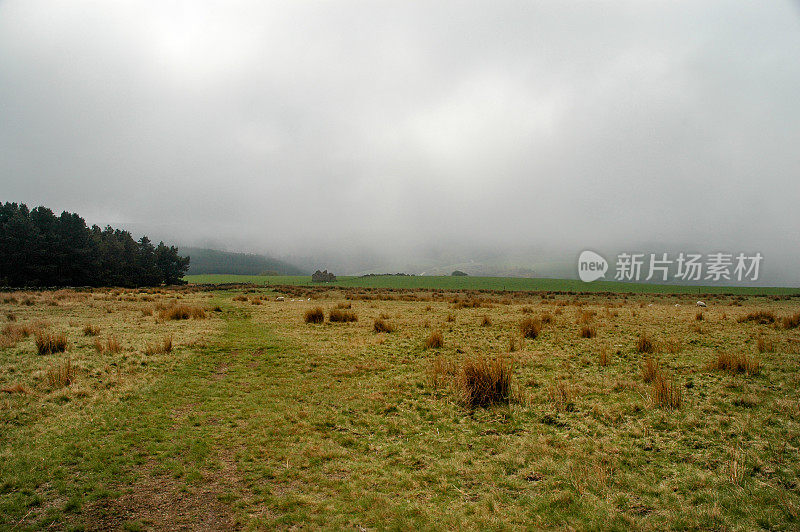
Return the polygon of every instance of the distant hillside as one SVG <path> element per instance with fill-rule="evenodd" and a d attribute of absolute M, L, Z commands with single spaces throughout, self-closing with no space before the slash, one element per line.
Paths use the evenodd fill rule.
<path fill-rule="evenodd" d="M 203 274 L 215 274 L 259 275 L 266 272 L 273 272 L 280 275 L 304 275 L 309 273 L 300 268 L 283 261 L 261 255 L 229 252 L 210 249 L 190 247 L 179 247 L 179 253 L 183 256 L 187 256 L 191 258 L 188 275 Z"/>

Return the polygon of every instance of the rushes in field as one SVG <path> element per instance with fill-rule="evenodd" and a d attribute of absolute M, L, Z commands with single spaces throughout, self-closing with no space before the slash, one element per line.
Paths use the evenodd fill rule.
<path fill-rule="evenodd" d="M 484 315 L 481 321 L 481 326 L 486 327 L 490 326 L 492 325 L 492 321 L 488 315 Z"/>
<path fill-rule="evenodd" d="M 374 321 L 373 328 L 376 333 L 383 333 L 381 332 L 391 333 L 395 331 L 397 327 L 393 323 L 389 322 L 382 318 L 379 318 Z"/>
<path fill-rule="evenodd" d="M 681 389 L 674 379 L 667 377 L 663 372 L 658 371 L 653 382 L 651 396 L 653 401 L 657 406 L 668 409 L 679 409 L 682 403 L 682 394 Z"/>
<path fill-rule="evenodd" d="M 105 341 L 100 340 L 99 338 L 95 338 L 93 344 L 96 351 L 101 354 L 106 354 L 110 353 L 114 354 L 118 353 L 122 351 L 122 347 L 120 343 L 116 337 L 112 335 L 107 337 Z"/>
<path fill-rule="evenodd" d="M 358 320 L 356 313 L 350 310 L 346 310 L 342 308 L 335 308 L 329 311 L 329 322 L 354 322 Z"/>
<path fill-rule="evenodd" d="M 522 333 L 523 337 L 533 339 L 537 338 L 541 332 L 542 325 L 540 320 L 537 318 L 526 318 L 521 321 L 520 325 L 520 329 Z"/>
<path fill-rule="evenodd" d="M 147 343 L 143 352 L 147 355 L 162 354 L 170 353 L 173 348 L 173 341 L 172 336 L 167 336 L 163 338 L 161 342 L 151 343 Z"/>
<path fill-rule="evenodd" d="M 305 323 L 314 323 L 316 324 L 323 323 L 325 318 L 324 314 L 324 310 L 320 307 L 316 307 L 306 311 L 304 315 L 304 319 Z"/>
<path fill-rule="evenodd" d="M 47 355 L 66 351 L 67 346 L 67 338 L 65 334 L 54 334 L 42 332 L 38 332 L 36 335 L 36 342 L 37 352 L 41 355 Z"/>
<path fill-rule="evenodd" d="M 588 325 L 583 325 L 578 333 L 581 338 L 586 338 L 588 339 L 596 337 L 596 328 L 592 326 Z"/>
<path fill-rule="evenodd" d="M 50 387 L 57 388 L 68 386 L 74 382 L 75 378 L 75 369 L 68 357 L 63 362 L 51 367 L 47 370 L 46 377 L 47 382 Z"/>
<path fill-rule="evenodd" d="M 655 350 L 655 344 L 653 340 L 649 336 L 645 334 L 641 334 L 638 338 L 636 348 L 637 352 L 642 353 L 653 353 Z"/>
<path fill-rule="evenodd" d="M 607 347 L 603 346 L 598 357 L 598 364 L 604 367 L 609 365 L 610 359 Z"/>
<path fill-rule="evenodd" d="M 567 381 L 563 380 L 558 381 L 550 384 L 547 389 L 548 396 L 550 400 L 554 405 L 558 411 L 570 411 L 574 409 L 573 400 L 573 389 Z"/>
<path fill-rule="evenodd" d="M 763 334 L 759 334 L 757 338 L 757 348 L 759 353 L 772 352 L 774 351 L 774 342 L 770 339 L 764 338 Z"/>
<path fill-rule="evenodd" d="M 163 309 L 159 313 L 159 318 L 163 320 L 184 320 L 192 318 L 193 319 L 203 319 L 207 317 L 204 309 L 196 306 L 184 305 L 176 305 Z"/>
<path fill-rule="evenodd" d="M 647 357 L 643 366 L 642 371 L 642 376 L 645 383 L 649 383 L 655 381 L 660 372 L 660 367 L 658 362 L 655 358 L 651 357 Z"/>
<path fill-rule="evenodd" d="M 425 347 L 429 349 L 437 349 L 443 347 L 443 337 L 441 331 L 433 331 L 427 339 L 425 343 Z"/>
<path fill-rule="evenodd" d="M 760 364 L 757 360 L 749 358 L 745 353 L 732 353 L 724 352 L 718 354 L 715 365 L 716 369 L 729 372 L 733 374 L 738 374 L 745 373 L 750 376 L 758 375 L 760 372 Z"/>
<path fill-rule="evenodd" d="M 472 357 L 462 361 L 457 385 L 461 402 L 470 407 L 482 407 L 494 404 L 509 402 L 512 376 L 512 365 L 507 359 L 499 357 L 494 358 L 480 357 Z"/>
<path fill-rule="evenodd" d="M 775 313 L 771 311 L 766 311 L 762 310 L 760 311 L 752 312 L 746 315 L 737 318 L 737 323 L 742 323 L 747 321 L 751 321 L 755 322 L 759 324 L 769 324 L 774 323 L 777 319 Z"/>
<path fill-rule="evenodd" d="M 781 322 L 784 329 L 789 329 L 796 328 L 800 327 L 800 312 L 798 312 L 788 317 L 784 317 Z"/>
<path fill-rule="evenodd" d="M 90 325 L 92 324 L 87 324 L 83 329 L 83 334 L 86 336 L 97 336 L 99 333 L 100 329 L 98 326 Z"/>

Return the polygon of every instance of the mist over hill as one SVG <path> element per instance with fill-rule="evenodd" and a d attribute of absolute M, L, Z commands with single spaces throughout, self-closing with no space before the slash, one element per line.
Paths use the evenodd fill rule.
<path fill-rule="evenodd" d="M 220 273 L 250 275 L 257 275 L 271 273 L 282 275 L 304 275 L 309 273 L 308 271 L 284 261 L 258 254 L 230 252 L 196 247 L 179 247 L 180 255 L 191 257 L 188 274 L 203 274 Z"/>

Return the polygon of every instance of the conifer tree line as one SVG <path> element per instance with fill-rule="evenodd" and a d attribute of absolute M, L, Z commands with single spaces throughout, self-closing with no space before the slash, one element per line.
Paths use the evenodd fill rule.
<path fill-rule="evenodd" d="M 41 206 L 30 210 L 25 204 L 7 203 L 0 204 L 0 286 L 20 287 L 81 286 L 106 286 L 135 287 L 180 284 L 189 266 L 189 257 L 181 257 L 176 246 L 168 246 L 161 242 L 155 247 L 145 235 L 136 242 L 129 232 L 109 227 L 102 229 L 96 225 L 89 227 L 78 214 L 64 212 L 58 217 L 49 209 Z"/>

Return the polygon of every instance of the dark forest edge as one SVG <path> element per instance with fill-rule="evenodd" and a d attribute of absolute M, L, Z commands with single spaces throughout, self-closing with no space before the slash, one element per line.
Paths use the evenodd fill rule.
<path fill-rule="evenodd" d="M 96 225 L 89 227 L 77 213 L 62 212 L 58 217 L 48 208 L 40 206 L 30 210 L 25 204 L 7 203 L 0 204 L 0 287 L 101 286 L 138 287 L 183 284 L 182 278 L 188 270 L 190 258 L 179 255 L 177 246 L 168 246 L 161 242 L 156 246 L 145 236 L 136 241 L 129 232 L 107 226 L 103 229 Z"/>

